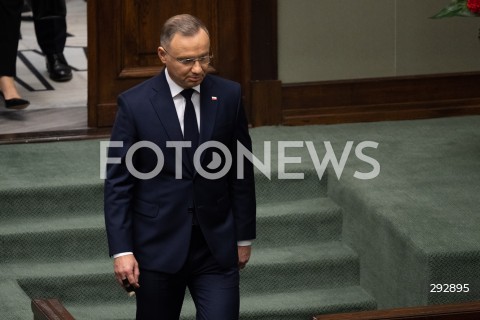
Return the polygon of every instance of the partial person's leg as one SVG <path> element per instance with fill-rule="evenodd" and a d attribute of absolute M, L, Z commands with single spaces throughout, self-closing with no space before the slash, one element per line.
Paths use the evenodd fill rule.
<path fill-rule="evenodd" d="M 45 13 L 41 12 L 40 0 L 31 0 L 32 10 L 37 41 L 46 58 L 46 65 L 51 79 L 55 81 L 69 81 L 72 77 L 72 71 L 63 54 L 66 42 L 67 34 L 66 11 L 66 6 L 59 6 L 58 12 L 53 12 L 56 8 L 52 8 L 51 16 L 43 17 Z"/>
<path fill-rule="evenodd" d="M 15 0 L 1 0 L 0 5 L 0 76 L 7 76 L 14 77 L 16 74 L 16 62 L 18 46 L 20 35 L 21 13 L 23 6 L 23 1 Z"/>
<path fill-rule="evenodd" d="M 66 42 L 67 33 L 66 30 L 67 26 L 65 17 L 53 17 L 51 18 L 45 18 L 37 20 L 34 20 L 35 31 L 38 43 L 42 51 L 46 55 L 59 53 L 63 53 Z"/>
<path fill-rule="evenodd" d="M 194 227 L 192 233 L 191 247 L 186 269 L 189 273 L 188 287 L 195 304 L 197 312 L 196 317 L 197 320 L 210 320 L 214 319 L 231 320 L 237 320 L 239 317 L 239 307 L 240 303 L 239 290 L 239 270 L 237 266 L 225 269 L 218 265 L 211 253 L 199 227 Z"/>
<path fill-rule="evenodd" d="M 186 282 L 184 278 L 177 275 L 171 275 L 163 273 L 144 270 L 140 270 L 140 275 L 139 280 L 140 288 L 136 289 L 137 310 L 136 317 L 137 320 L 178 320 L 180 315 L 186 288 Z"/>
<path fill-rule="evenodd" d="M 0 3 L 0 86 L 0 99 L 4 100 L 5 105 L 7 108 L 18 109 L 22 109 L 28 106 L 29 102 L 20 98 L 20 95 L 17 90 L 15 85 L 14 78 L 16 74 L 16 62 L 18 46 L 20 35 L 21 13 L 23 6 L 23 1 L 15 0 L 2 0 Z"/>
<path fill-rule="evenodd" d="M 232 320 L 239 320 L 239 307 L 240 303 L 239 292 L 239 273 L 238 268 L 232 268 L 228 270 L 219 270 L 214 273 L 204 274 L 197 276 L 189 288 L 197 310 L 196 316 L 196 320 L 209 320 L 213 319 Z"/>

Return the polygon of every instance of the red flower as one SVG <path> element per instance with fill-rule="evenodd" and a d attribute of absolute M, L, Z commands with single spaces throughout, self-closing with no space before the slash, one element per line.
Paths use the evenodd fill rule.
<path fill-rule="evenodd" d="M 480 0 L 467 0 L 467 6 L 470 11 L 476 14 L 479 14 L 480 12 Z"/>

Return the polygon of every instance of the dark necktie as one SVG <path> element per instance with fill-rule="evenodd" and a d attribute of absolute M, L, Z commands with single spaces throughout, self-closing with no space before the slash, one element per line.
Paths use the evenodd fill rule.
<path fill-rule="evenodd" d="M 181 92 L 181 94 L 185 99 L 186 105 L 185 103 L 184 124 L 184 141 L 192 141 L 192 147 L 188 151 L 191 163 L 193 166 L 193 157 L 194 153 L 198 146 L 199 138 L 199 134 L 197 120 L 195 111 L 194 106 L 191 99 L 194 89 L 186 89 Z"/>

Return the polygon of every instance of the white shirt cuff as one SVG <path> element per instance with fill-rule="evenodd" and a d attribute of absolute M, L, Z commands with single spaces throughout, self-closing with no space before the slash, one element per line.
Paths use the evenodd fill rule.
<path fill-rule="evenodd" d="M 114 253 L 113 258 L 117 258 L 123 256 L 133 254 L 133 252 L 125 252 L 121 253 L 115 254 Z"/>
<path fill-rule="evenodd" d="M 251 240 L 245 240 L 243 241 L 239 241 L 237 242 L 237 246 L 251 246 L 253 241 Z M 119 257 L 129 255 L 134 253 L 132 252 L 124 252 L 122 253 L 115 254 L 114 253 L 113 258 L 117 258 Z"/>
<path fill-rule="evenodd" d="M 237 242 L 237 246 L 251 246 L 253 241 L 251 240 L 245 240 L 243 241 L 239 241 Z"/>

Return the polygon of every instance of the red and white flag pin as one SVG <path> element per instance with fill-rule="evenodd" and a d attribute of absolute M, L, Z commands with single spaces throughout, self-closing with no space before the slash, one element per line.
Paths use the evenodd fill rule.
<path fill-rule="evenodd" d="M 218 98 L 216 96 L 212 96 L 211 99 L 213 101 L 217 101 Z"/>

